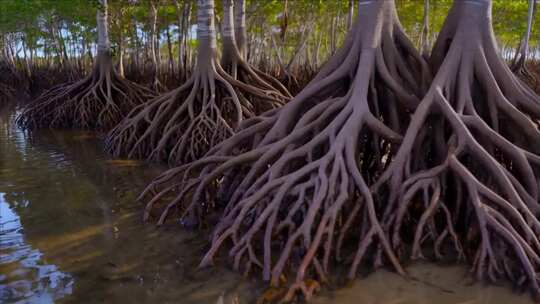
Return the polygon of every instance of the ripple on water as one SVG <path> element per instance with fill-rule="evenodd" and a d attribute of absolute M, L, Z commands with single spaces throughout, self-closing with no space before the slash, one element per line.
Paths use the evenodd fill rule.
<path fill-rule="evenodd" d="M 57 299 L 61 298 L 71 293 L 74 281 L 71 276 L 62 272 L 54 265 L 49 264 L 42 260 L 42 254 L 39 249 L 32 248 L 25 240 L 22 225 L 19 217 L 4 199 L 4 193 L 0 193 L 0 299 L 7 302 L 34 303 L 52 303 Z"/>
<path fill-rule="evenodd" d="M 152 303 L 215 304 L 220 295 L 225 293 L 225 304 L 233 303 L 232 299 L 239 296 L 241 303 L 253 303 L 266 287 L 258 278 L 249 281 L 236 273 L 220 267 L 199 270 L 197 266 L 207 245 L 207 235 L 187 232 L 175 227 L 163 227 L 158 230 L 152 225 L 145 225 L 140 221 L 141 207 L 135 201 L 136 196 L 157 172 L 134 161 L 110 160 L 102 151 L 95 134 L 69 131 L 41 131 L 30 135 L 18 129 L 13 122 L 13 112 L 5 113 L 0 111 L 0 303 L 50 303 L 67 301 L 77 303 Z M 531 296 L 512 294 L 510 287 L 485 287 L 480 284 L 471 284 L 466 278 L 467 270 L 461 266 L 443 268 L 429 264 L 412 266 L 407 269 L 418 280 L 408 280 L 386 271 L 379 271 L 345 288 L 333 292 L 326 289 L 313 303 L 412 304 L 508 304 L 532 304 Z"/>

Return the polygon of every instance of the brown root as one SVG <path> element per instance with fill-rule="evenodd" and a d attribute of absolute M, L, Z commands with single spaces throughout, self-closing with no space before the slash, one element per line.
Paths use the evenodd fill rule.
<path fill-rule="evenodd" d="M 243 122 L 238 133 L 214 147 L 201 160 L 169 170 L 155 180 L 142 195 L 143 199 L 150 197 L 144 218 L 149 218 L 156 209 L 160 210 L 158 224 L 173 214 L 180 217 L 185 225 L 203 225 L 206 219 L 221 214 L 212 236 L 212 245 L 202 261 L 201 266 L 209 265 L 217 253 L 227 247 L 235 268 L 246 272 L 261 271 L 263 278 L 275 286 L 288 277 L 290 290 L 286 298 L 295 298 L 298 292 L 308 298 L 318 287 L 319 282 L 326 282 L 333 263 L 339 259 L 339 253 L 350 254 L 348 262 L 356 269 L 360 262 L 367 262 L 367 249 L 385 247 L 385 261 L 389 261 L 399 273 L 405 274 L 392 249 L 376 212 L 380 208 L 373 199 L 368 187 L 385 167 L 399 144 L 411 111 L 415 109 L 430 77 L 426 64 L 407 39 L 398 22 L 393 1 L 370 1 L 360 11 L 358 22 L 349 33 L 344 46 L 326 65 L 312 82 L 295 98 L 283 107 Z M 357 245 L 350 248 L 341 242 L 340 232 L 347 226 L 345 219 L 351 214 L 351 210 L 366 220 L 359 230 L 346 235 L 353 237 Z"/>
<path fill-rule="evenodd" d="M 27 106 L 18 118 L 18 124 L 27 129 L 46 128 L 72 128 L 108 130 L 114 126 L 133 108 L 152 96 L 149 90 L 125 79 L 118 75 L 112 66 L 111 57 L 106 53 L 100 53 L 98 57 L 95 67 L 91 74 L 84 79 L 71 83 L 67 83 L 56 86 L 42 94 L 38 99 Z"/>

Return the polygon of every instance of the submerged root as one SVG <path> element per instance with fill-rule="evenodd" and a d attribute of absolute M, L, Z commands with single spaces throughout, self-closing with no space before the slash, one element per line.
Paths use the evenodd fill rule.
<path fill-rule="evenodd" d="M 146 207 L 145 220 L 158 210 L 159 225 L 171 215 L 179 216 L 185 225 L 203 225 L 207 219 L 219 213 L 220 219 L 212 235 L 212 245 L 200 265 L 209 265 L 220 250 L 227 248 L 236 269 L 246 272 L 262 271 L 262 277 L 276 287 L 287 280 L 289 288 L 286 299 L 291 299 L 299 293 L 308 298 L 329 276 L 334 262 L 347 255 L 346 261 L 351 267 L 351 276 L 355 276 L 358 264 L 369 261 L 366 254 L 370 248 L 384 247 L 385 257 L 379 261 L 370 261 L 375 266 L 386 260 L 400 273 L 405 273 L 392 250 L 377 213 L 379 209 L 368 187 L 389 164 L 389 160 L 401 141 L 401 134 L 409 119 L 409 113 L 416 108 L 429 77 L 427 65 L 409 42 L 398 24 L 393 1 L 371 1 L 360 11 L 359 24 L 349 33 L 344 46 L 326 65 L 312 82 L 292 101 L 283 107 L 245 121 L 236 135 L 214 147 L 201 160 L 169 170 L 155 180 L 142 194 L 143 198 L 151 198 Z M 353 233 L 346 229 L 351 212 L 366 219 Z M 352 237 L 357 245 L 350 247 L 341 241 L 346 237 Z"/>
<path fill-rule="evenodd" d="M 109 135 L 106 143 L 108 151 L 115 156 L 126 156 L 130 158 L 145 158 L 155 161 L 167 161 L 173 164 L 188 163 L 201 157 L 213 146 L 232 135 L 239 124 L 246 119 L 284 104 L 290 96 L 286 90 L 277 90 L 259 74 L 247 66 L 241 65 L 238 72 L 243 76 L 240 80 L 226 72 L 212 60 L 210 63 L 200 65 L 184 85 L 174 90 L 137 107 Z"/>
<path fill-rule="evenodd" d="M 125 79 L 118 75 L 113 68 L 110 56 L 100 53 L 96 66 L 91 74 L 84 79 L 71 83 L 61 84 L 43 93 L 38 99 L 27 106 L 18 118 L 18 124 L 27 129 L 46 128 L 72 128 L 108 130 L 114 126 L 133 108 L 152 96 L 149 90 Z"/>
<path fill-rule="evenodd" d="M 536 296 L 540 295 L 540 205 L 539 201 L 540 175 L 540 98 L 518 80 L 498 56 L 494 37 L 486 14 L 489 3 L 464 2 L 455 4 L 448 18 L 455 23 L 447 22 L 434 49 L 433 62 L 438 71 L 433 84 L 414 115 L 400 148 L 389 167 L 372 187 L 377 199 L 387 203 L 382 212 L 382 225 L 391 237 L 393 250 L 402 251 L 410 247 L 411 258 L 424 258 L 423 248 L 433 248 L 435 258 L 442 259 L 446 254 L 472 263 L 472 271 L 478 279 L 496 281 L 504 277 L 518 285 L 527 286 Z M 411 245 L 402 239 L 411 240 Z"/>

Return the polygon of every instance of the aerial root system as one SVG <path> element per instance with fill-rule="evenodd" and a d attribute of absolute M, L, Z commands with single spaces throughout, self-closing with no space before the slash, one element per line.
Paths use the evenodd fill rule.
<path fill-rule="evenodd" d="M 200 64 L 190 79 L 180 87 L 134 109 L 109 135 L 106 148 L 115 156 L 126 156 L 132 158 L 145 158 L 155 161 L 167 161 L 172 164 L 182 164 L 198 159 L 219 142 L 231 136 L 243 120 L 284 104 L 290 97 L 285 88 L 278 90 L 267 80 L 248 67 L 239 66 L 238 71 L 242 76 L 242 80 L 226 72 L 213 60 L 204 64 Z"/>
<path fill-rule="evenodd" d="M 385 258 L 371 263 L 376 266 L 387 260 L 400 274 L 404 271 L 392 249 L 390 240 L 384 230 L 377 211 L 381 208 L 373 198 L 368 186 L 389 163 L 400 142 L 411 111 L 415 109 L 430 77 L 426 64 L 406 38 L 398 22 L 391 2 L 374 2 L 358 19 L 366 23 L 350 32 L 343 47 L 326 65 L 312 82 L 292 101 L 283 107 L 245 121 L 236 135 L 214 147 L 201 159 L 190 164 L 171 169 L 156 179 L 142 194 L 142 198 L 150 198 L 144 218 L 148 219 L 160 209 L 158 224 L 162 224 L 170 214 L 179 215 L 185 225 L 203 225 L 211 215 L 218 214 L 220 219 L 212 235 L 212 245 L 200 264 L 209 265 L 220 249 L 227 247 L 235 268 L 248 273 L 260 269 L 263 277 L 276 287 L 287 280 L 289 288 L 285 298 L 292 299 L 299 293 L 309 298 L 320 282 L 326 282 L 333 263 L 346 254 L 353 278 L 361 262 L 368 262 L 369 247 L 384 248 Z M 360 228 L 352 231 L 349 219 L 351 212 L 365 219 Z M 345 246 L 344 238 L 354 238 L 356 246 Z M 382 18 L 374 18 L 369 15 L 388 14 Z"/>
<path fill-rule="evenodd" d="M 11 100 L 15 97 L 15 89 L 9 85 L 8 85 L 1 83 L 0 84 L 0 102 L 3 104 Z"/>
<path fill-rule="evenodd" d="M 465 259 L 472 264 L 472 271 L 478 279 L 495 281 L 504 277 L 518 285 L 528 287 L 537 297 L 540 293 L 540 206 L 539 202 L 540 174 L 540 133 L 538 126 L 540 115 L 540 99 L 521 83 L 498 56 L 492 31 L 487 21 L 474 10 L 464 11 L 467 4 L 455 5 L 448 18 L 459 18 L 455 24 L 448 23 L 443 29 L 439 41 L 451 41 L 449 45 L 437 44 L 432 57 L 438 70 L 434 82 L 412 118 L 400 148 L 389 167 L 370 188 L 378 200 L 387 202 L 381 219 L 383 228 L 391 238 L 393 251 L 401 252 L 410 246 L 412 258 L 424 258 L 423 248 L 434 248 L 434 258 L 442 259 L 446 252 L 459 259 Z M 411 240 L 412 247 L 402 239 L 406 236 Z"/>
<path fill-rule="evenodd" d="M 83 79 L 72 83 L 61 84 L 45 92 L 36 100 L 27 106 L 18 119 L 18 124 L 27 129 L 46 128 L 74 128 L 107 130 L 115 126 L 131 109 L 149 99 L 152 95 L 149 90 L 118 75 L 114 69 L 109 54 L 99 54 L 96 65 L 92 73 Z"/>

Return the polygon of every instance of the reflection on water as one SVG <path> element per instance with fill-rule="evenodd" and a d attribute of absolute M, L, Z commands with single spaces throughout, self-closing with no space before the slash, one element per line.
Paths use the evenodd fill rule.
<path fill-rule="evenodd" d="M 0 253 L 0 298 L 8 301 L 18 299 L 23 299 L 27 302 L 51 303 L 56 299 L 60 298 L 72 292 L 73 279 L 68 275 L 58 270 L 57 266 L 45 263 L 41 258 L 42 254 L 39 250 L 26 243 L 24 239 L 21 222 L 19 217 L 4 200 L 4 194 L 0 192 L 0 242 L 2 249 Z M 33 278 L 28 281 L 28 277 Z"/>
<path fill-rule="evenodd" d="M 144 185 L 163 169 L 145 165 L 140 162 L 108 159 L 101 151 L 100 139 L 94 133 L 67 131 L 40 131 L 30 136 L 15 126 L 13 109 L 0 114 L 0 208 L 2 228 L 0 272 L 0 302 L 45 303 L 59 302 L 80 303 L 152 303 L 175 302 L 182 298 L 182 303 L 214 303 L 221 293 L 233 294 L 242 292 L 247 298 L 254 295 L 247 288 L 248 284 L 237 274 L 222 268 L 196 270 L 207 239 L 197 233 L 182 231 L 176 226 L 159 229 L 141 222 L 141 206 L 134 200 Z"/>
<path fill-rule="evenodd" d="M 39 131 L 31 137 L 14 126 L 14 110 L 0 110 L 0 268 L 0 303 L 7 303 L 215 303 L 222 294 L 226 294 L 224 304 L 232 303 L 232 298 L 238 298 L 240 303 L 252 303 L 265 288 L 258 278 L 247 279 L 224 267 L 198 270 L 197 265 L 207 245 L 207 237 L 198 233 L 183 231 L 177 225 L 156 229 L 153 225 L 141 223 L 141 207 L 134 199 L 146 183 L 162 169 L 134 161 L 108 159 L 101 151 L 100 141 L 95 134 L 88 132 L 58 131 Z M 333 292 L 325 292 L 314 301 L 318 303 L 476 303 L 480 304 L 533 303 L 528 295 L 514 295 L 508 287 L 485 287 L 465 281 L 466 271 L 463 267 L 443 268 L 431 265 L 419 265 L 408 268 L 418 280 L 406 280 L 392 273 L 381 271 L 357 281 L 350 287 Z M 218 261 L 217 265 L 226 265 L 225 261 Z"/>

